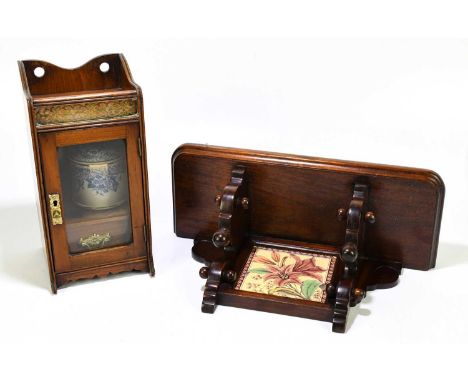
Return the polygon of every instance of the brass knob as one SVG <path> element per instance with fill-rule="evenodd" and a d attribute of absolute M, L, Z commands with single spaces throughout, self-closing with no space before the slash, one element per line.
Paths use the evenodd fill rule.
<path fill-rule="evenodd" d="M 231 283 L 235 281 L 237 277 L 237 273 L 235 271 L 229 270 L 224 272 L 223 277 L 225 280 L 226 281 Z"/>
<path fill-rule="evenodd" d="M 341 209 L 338 209 L 337 213 L 337 217 L 338 221 L 342 221 L 345 220 L 345 219 L 347 215 L 347 210 L 343 208 L 339 208 Z"/>
<path fill-rule="evenodd" d="M 376 222 L 376 218 L 374 212 L 370 211 L 365 214 L 365 221 L 371 224 L 374 224 Z"/>
<path fill-rule="evenodd" d="M 353 291 L 353 294 L 356 299 L 356 300 L 360 301 L 364 298 L 366 294 L 365 291 L 359 288 L 355 288 Z"/>
<path fill-rule="evenodd" d="M 247 210 L 249 207 L 249 199 L 247 197 L 243 197 L 241 200 L 241 204 L 243 208 L 243 209 Z"/>
<path fill-rule="evenodd" d="M 229 230 L 225 229 L 222 229 L 216 232 L 215 232 L 212 238 L 212 241 L 214 245 L 218 248 L 222 248 L 228 246 L 230 243 L 230 234 Z"/>
<path fill-rule="evenodd" d="M 353 306 L 360 303 L 366 295 L 366 291 L 362 289 L 358 288 L 354 288 L 352 292 L 352 306 Z"/>
<path fill-rule="evenodd" d="M 334 298 L 336 295 L 336 286 L 333 284 L 328 284 L 326 288 L 326 292 L 328 297 L 330 298 Z"/>
<path fill-rule="evenodd" d="M 358 255 L 358 251 L 356 245 L 352 243 L 349 243 L 344 245 L 341 252 L 341 256 L 344 261 L 354 263 L 357 259 Z"/>
<path fill-rule="evenodd" d="M 209 268 L 207 267 L 204 267 L 200 268 L 199 272 L 199 276 L 203 279 L 207 279 L 208 277 L 209 272 Z"/>

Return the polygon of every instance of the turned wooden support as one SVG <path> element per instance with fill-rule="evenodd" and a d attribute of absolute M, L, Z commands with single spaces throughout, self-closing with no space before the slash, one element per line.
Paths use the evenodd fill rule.
<path fill-rule="evenodd" d="M 225 263 L 213 262 L 210 267 L 206 267 L 206 271 L 203 272 L 203 275 L 206 275 L 207 280 L 205 285 L 203 297 L 201 310 L 205 313 L 214 313 L 216 306 L 217 294 L 220 283 L 222 278 L 222 274 Z M 200 275 L 202 273 L 200 269 Z"/>
<path fill-rule="evenodd" d="M 230 283 L 234 282 L 237 276 L 236 272 L 232 270 L 226 270 L 222 272 L 221 278 L 222 280 Z M 199 275 L 202 279 L 206 279 L 209 277 L 210 271 L 210 267 L 201 267 L 199 271 Z"/>
<path fill-rule="evenodd" d="M 218 229 L 212 236 L 212 244 L 215 248 L 223 251 L 223 255 L 216 255 L 223 260 L 210 261 L 206 261 L 207 266 L 201 268 L 199 272 L 200 277 L 207 280 L 206 282 L 202 304 L 202 311 L 208 313 L 213 313 L 216 307 L 217 293 L 221 282 L 234 283 L 238 275 L 231 269 L 235 256 L 242 245 L 248 231 L 249 215 L 249 206 L 250 202 L 247 193 L 247 185 L 245 171 L 245 167 L 241 166 L 236 166 L 232 169 L 230 182 L 224 187 L 223 194 L 216 196 L 215 200 L 219 208 L 218 223 Z"/>
<path fill-rule="evenodd" d="M 344 333 L 346 329 L 346 324 L 349 306 L 354 306 L 358 303 L 365 297 L 366 291 L 360 288 L 355 288 L 355 279 L 357 274 L 361 247 L 364 239 L 364 216 L 371 216 L 370 214 L 365 212 L 366 205 L 368 197 L 368 186 L 357 182 L 354 186 L 353 197 L 347 210 L 341 209 L 338 210 L 338 217 L 340 221 L 346 217 L 346 225 L 345 238 L 340 255 L 343 266 L 343 272 L 336 286 L 328 288 L 333 293 L 335 300 L 332 330 L 335 332 Z M 373 222 L 375 222 L 375 215 L 371 212 Z"/>
<path fill-rule="evenodd" d="M 434 171 L 308 157 L 202 145 L 183 145 L 175 151 L 172 161 L 174 208 L 174 226 L 177 236 L 195 240 L 191 255 L 203 264 L 200 273 L 207 283 L 205 306 L 219 304 L 334 322 L 334 331 L 345 331 L 348 310 L 363 299 L 372 289 L 393 287 L 396 283 L 402 266 L 414 269 L 427 270 L 435 266 L 444 195 L 444 183 Z M 249 272 L 254 246 L 263 246 L 301 252 L 319 253 L 333 261 L 333 270 L 320 280 L 326 287 L 326 296 L 319 302 L 284 296 L 272 296 L 257 292 L 245 293 L 239 279 Z M 234 200 L 228 198 L 224 191 L 228 183 L 240 189 Z M 286 272 L 278 272 L 278 282 L 284 283 Z M 245 175 L 249 177 L 248 192 L 242 192 L 246 180 Z M 211 265 L 215 262 L 226 264 L 220 270 Z M 244 217 L 246 224 L 237 224 L 236 220 Z M 364 226 L 369 237 L 364 241 L 363 230 Z M 225 205 L 232 205 L 232 210 L 224 210 Z M 238 280 L 229 270 L 238 272 Z M 235 226 L 243 227 L 237 235 Z M 288 267 L 280 260 L 279 264 Z"/>
<path fill-rule="evenodd" d="M 345 241 L 341 251 L 341 258 L 345 267 L 345 277 L 354 275 L 356 271 L 356 266 L 360 250 L 360 246 L 364 239 L 364 220 L 363 218 L 365 206 L 368 198 L 368 185 L 358 183 L 354 185 L 353 196 L 347 211 L 347 223 L 345 235 Z"/>
<path fill-rule="evenodd" d="M 374 224 L 377 219 L 374 212 L 366 211 L 369 191 L 368 186 L 360 183 L 355 183 L 353 193 L 353 197 L 347 210 L 340 208 L 337 215 L 339 220 L 346 220 L 345 240 L 340 255 L 343 266 L 343 272 L 336 285 L 330 284 L 327 288 L 328 298 L 335 299 L 332 330 L 335 332 L 344 333 L 346 329 L 346 324 L 349 307 L 353 307 L 361 302 L 368 290 L 390 288 L 396 285 L 401 271 L 402 263 L 374 259 L 362 256 L 362 249 L 365 237 L 365 224 Z"/>
<path fill-rule="evenodd" d="M 236 252 L 242 244 L 248 229 L 249 205 L 250 202 L 247 193 L 247 184 L 245 167 L 237 165 L 232 169 L 230 182 L 224 187 L 223 194 L 216 197 L 216 201 L 219 206 L 218 225 L 218 230 L 213 234 L 212 239 L 213 245 L 218 248 L 223 248 L 227 255 L 232 252 Z"/>

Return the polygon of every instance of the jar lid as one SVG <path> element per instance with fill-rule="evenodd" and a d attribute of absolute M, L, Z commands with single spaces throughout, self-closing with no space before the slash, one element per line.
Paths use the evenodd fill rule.
<path fill-rule="evenodd" d="M 81 163 L 88 164 L 92 164 L 106 162 L 111 162 L 121 158 L 125 151 L 124 141 L 109 141 L 107 142 L 98 142 L 73 146 L 70 150 L 70 160 Z"/>

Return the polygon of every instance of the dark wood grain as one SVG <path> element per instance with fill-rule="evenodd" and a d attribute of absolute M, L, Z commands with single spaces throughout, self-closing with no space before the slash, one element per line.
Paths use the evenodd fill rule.
<path fill-rule="evenodd" d="M 337 220 L 337 209 L 348 207 L 354 182 L 361 179 L 370 185 L 369 209 L 378 217 L 376 223 L 367 227 L 367 236 L 364 252 L 378 257 L 400 262 L 407 268 L 426 270 L 435 266 L 444 194 L 444 186 L 440 177 L 434 172 L 426 170 L 278 154 L 255 151 L 194 145 L 183 145 L 173 154 L 174 228 L 179 237 L 193 238 L 200 233 L 212 233 L 216 230 L 218 210 L 214 200 L 215 196 L 221 194 L 233 166 L 242 165 L 248 169 L 251 212 L 250 230 L 254 234 L 334 245 L 343 244 L 346 222 Z"/>
<path fill-rule="evenodd" d="M 135 270 L 145 271 L 154 276 L 154 268 L 152 254 L 144 119 L 142 89 L 134 83 L 127 63 L 122 54 L 110 54 L 94 58 L 79 68 L 65 69 L 42 60 L 25 60 L 18 63 L 29 114 L 30 128 L 33 146 L 43 230 L 48 258 L 52 291 L 70 281 L 87 278 L 100 277 L 114 273 Z M 69 252 L 66 235 L 66 221 L 61 225 L 51 225 L 47 199 L 49 193 L 63 194 L 57 154 L 58 148 L 72 145 L 112 140 L 124 139 L 126 143 L 126 157 L 129 185 L 129 194 L 131 217 L 132 242 L 127 245 L 100 249 L 73 256 Z M 89 118 L 66 119 L 67 123 L 38 123 L 36 117 L 39 109 L 53 110 L 60 109 L 60 116 L 68 117 L 67 112 L 80 114 L 91 104 Z M 95 108 L 104 103 L 101 112 L 106 112 L 106 107 L 116 107 L 117 113 L 108 117 L 96 113 Z M 118 115 L 119 108 L 123 101 L 135 109 L 129 114 Z M 44 75 L 38 78 L 33 71 L 39 67 L 44 68 Z M 106 73 L 100 70 L 100 65 L 105 62 L 109 64 L 109 69 Z M 108 225 L 112 226 L 116 220 L 110 216 Z"/>
<path fill-rule="evenodd" d="M 25 60 L 20 62 L 29 91 L 29 95 L 33 97 L 33 101 L 42 100 L 59 101 L 80 98 L 92 97 L 98 94 L 114 94 L 115 92 L 124 91 L 135 94 L 136 90 L 131 79 L 128 75 L 129 71 L 123 64 L 122 56 L 118 54 L 107 54 L 95 58 L 77 68 L 71 69 L 66 69 L 41 60 Z M 35 76 L 34 70 L 39 67 L 44 68 L 44 76 L 39 78 Z M 98 67 L 105 62 L 109 64 L 109 71 L 104 74 Z"/>
<path fill-rule="evenodd" d="M 172 158 L 174 209 L 174 229 L 177 236 L 194 239 L 193 257 L 204 264 L 199 276 L 207 279 L 202 306 L 202 312 L 213 313 L 218 304 L 334 322 L 333 331 L 341 333 L 346 332 L 348 311 L 365 297 L 367 291 L 394 287 L 397 283 L 402 267 L 426 270 L 435 265 L 444 194 L 444 184 L 437 174 L 428 170 L 288 155 L 246 150 L 187 144 L 177 148 Z M 322 287 L 326 292 L 323 302 L 310 301 L 243 291 L 234 287 L 235 278 L 243 272 L 253 248 L 258 245 L 270 248 L 318 254 L 336 259 L 332 275 Z M 237 222 L 238 226 L 233 230 L 232 222 Z"/>

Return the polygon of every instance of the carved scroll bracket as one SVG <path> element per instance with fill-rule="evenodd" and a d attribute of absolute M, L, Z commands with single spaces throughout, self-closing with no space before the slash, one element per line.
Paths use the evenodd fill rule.
<path fill-rule="evenodd" d="M 232 171 L 230 183 L 224 187 L 223 194 L 216 197 L 217 204 L 219 202 L 218 230 L 213 234 L 212 239 L 213 245 L 218 248 L 223 248 L 226 255 L 237 252 L 244 240 L 247 231 L 248 223 L 249 199 L 247 193 L 247 184 L 245 171 L 245 167 L 241 166 L 235 166 Z"/>
<path fill-rule="evenodd" d="M 366 207 L 368 196 L 368 186 L 360 183 L 354 185 L 353 196 L 347 212 L 347 223 L 345 235 L 345 241 L 340 253 L 344 266 L 343 278 L 349 278 L 354 276 L 356 272 L 360 249 L 360 245 L 364 242 L 364 233 L 363 214 Z"/>
<path fill-rule="evenodd" d="M 365 212 L 369 191 L 367 185 L 360 183 L 355 183 L 352 198 L 348 210 L 339 209 L 338 214 L 339 219 L 346 216 L 346 227 L 344 244 L 342 247 L 340 255 L 342 261 L 343 267 L 342 275 L 337 284 L 335 292 L 335 302 L 333 316 L 333 324 L 332 331 L 337 332 L 344 333 L 346 329 L 346 324 L 349 306 L 354 306 L 360 302 L 365 296 L 365 290 L 354 288 L 356 275 L 357 274 L 360 254 L 364 240 L 364 216 L 373 216 L 372 223 L 376 221 L 375 216 L 372 212 L 368 213 Z"/>
<path fill-rule="evenodd" d="M 207 248 L 207 241 L 196 239 L 192 252 L 195 259 L 203 259 L 206 265 L 200 269 L 200 276 L 207 280 L 205 287 L 202 305 L 202 311 L 206 313 L 213 313 L 216 307 L 217 294 L 221 283 L 224 282 L 233 283 L 236 279 L 237 275 L 232 269 L 235 258 L 243 243 L 248 231 L 250 202 L 248 197 L 248 193 L 245 167 L 237 165 L 232 169 L 230 182 L 224 187 L 223 194 L 216 196 L 215 201 L 219 205 L 218 226 L 217 231 L 212 235 L 211 242 L 211 248 Z"/>
<path fill-rule="evenodd" d="M 359 304 L 366 295 L 367 290 L 381 289 L 393 287 L 397 284 L 401 269 L 400 263 L 382 261 L 363 256 L 363 248 L 365 240 L 365 232 L 366 224 L 374 224 L 377 220 L 375 213 L 368 210 L 368 201 L 369 189 L 367 185 L 362 183 L 355 183 L 352 198 L 348 210 L 342 208 L 338 210 L 338 219 L 343 221 L 346 217 L 346 225 L 345 238 L 340 255 L 342 262 L 342 273 L 336 285 L 329 285 L 327 292 L 329 296 L 335 298 L 332 331 L 340 333 L 345 333 L 349 308 Z"/>

